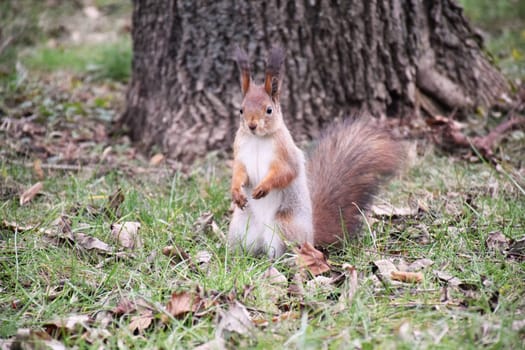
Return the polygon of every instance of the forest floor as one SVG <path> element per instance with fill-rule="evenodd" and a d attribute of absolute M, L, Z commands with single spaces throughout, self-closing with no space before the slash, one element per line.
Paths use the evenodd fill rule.
<path fill-rule="evenodd" d="M 0 24 L 0 170 L 0 349 L 127 348 L 314 348 L 522 348 L 525 341 L 525 132 L 518 130 L 508 133 L 495 150 L 494 162 L 483 161 L 472 149 L 451 154 L 436 147 L 425 132 L 405 142 L 410 151 L 407 167 L 376 199 L 376 206 L 366 219 L 361 238 L 312 259 L 307 251 L 294 249 L 276 261 L 242 255 L 228 250 L 223 243 L 231 212 L 228 163 L 210 156 L 187 173 L 179 173 L 161 153 L 142 154 L 111 124 L 123 109 L 131 59 L 130 22 L 131 5 L 125 0 L 67 1 L 50 0 L 16 8 L 16 15 L 0 7 L 7 14 Z M 474 20 L 493 26 L 485 29 L 491 53 L 515 86 L 521 86 L 525 71 L 525 22 L 514 17 L 525 12 L 504 8 L 515 1 L 463 1 Z M 463 122 L 470 135 L 484 134 L 508 115 L 481 110 Z"/>

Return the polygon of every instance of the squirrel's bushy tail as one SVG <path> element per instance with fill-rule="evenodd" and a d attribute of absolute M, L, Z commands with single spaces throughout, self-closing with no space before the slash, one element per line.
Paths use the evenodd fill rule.
<path fill-rule="evenodd" d="M 402 161 L 404 152 L 402 146 L 394 140 L 388 131 L 377 126 L 373 121 L 361 119 L 354 120 L 349 119 L 342 122 L 332 124 L 324 133 L 316 147 L 310 155 L 307 166 L 309 186 L 313 209 L 314 240 L 315 244 L 325 245 L 335 243 L 342 239 L 345 232 L 351 236 L 355 235 L 362 221 L 361 211 L 368 209 L 370 202 L 384 180 L 396 173 Z"/>

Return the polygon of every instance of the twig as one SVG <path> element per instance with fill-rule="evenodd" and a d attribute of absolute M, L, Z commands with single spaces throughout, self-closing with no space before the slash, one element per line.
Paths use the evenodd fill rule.
<path fill-rule="evenodd" d="M 454 146 L 468 147 L 472 147 L 479 151 L 482 156 L 488 159 L 493 159 L 493 148 L 495 143 L 508 131 L 516 127 L 521 127 L 525 126 L 525 118 L 516 116 L 512 116 L 507 120 L 503 122 L 484 136 L 475 137 L 471 139 L 462 132 L 459 124 L 450 117 L 437 116 L 432 119 L 427 120 L 428 125 L 437 129 L 441 132 L 441 142 L 434 136 L 435 143 L 439 143 L 443 146 L 450 141 Z"/>

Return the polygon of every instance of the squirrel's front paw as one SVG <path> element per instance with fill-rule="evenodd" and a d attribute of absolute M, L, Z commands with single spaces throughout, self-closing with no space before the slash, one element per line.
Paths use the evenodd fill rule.
<path fill-rule="evenodd" d="M 259 199 L 265 197 L 269 192 L 269 188 L 265 187 L 267 186 L 259 185 L 254 189 L 252 193 L 252 197 L 255 199 Z"/>
<path fill-rule="evenodd" d="M 232 190 L 232 197 L 234 202 L 240 209 L 244 209 L 246 207 L 247 203 L 247 199 L 245 195 L 240 191 L 242 190 Z"/>

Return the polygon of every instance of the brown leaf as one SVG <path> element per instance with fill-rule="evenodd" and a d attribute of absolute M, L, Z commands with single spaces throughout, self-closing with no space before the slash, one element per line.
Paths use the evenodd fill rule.
<path fill-rule="evenodd" d="M 64 234 L 72 237 L 72 230 L 71 226 L 72 224 L 70 219 L 65 215 L 61 215 L 51 223 L 55 226 L 57 226 L 60 231 Z"/>
<path fill-rule="evenodd" d="M 399 271 L 391 261 L 386 259 L 381 259 L 383 260 L 378 260 L 373 262 L 373 270 L 375 275 L 384 283 L 391 283 L 392 281 L 392 272 L 397 271 Z"/>
<path fill-rule="evenodd" d="M 433 261 L 429 259 L 423 258 L 424 259 L 420 259 L 416 260 L 410 264 L 407 268 L 407 271 L 412 272 L 416 272 L 424 269 L 434 264 L 434 262 Z"/>
<path fill-rule="evenodd" d="M 296 311 L 287 311 L 272 317 L 271 320 L 274 323 L 278 323 L 282 321 L 299 319 L 301 314 L 302 313 L 300 313 Z M 269 324 L 269 320 L 263 317 L 259 317 L 259 318 L 252 319 L 252 323 L 257 326 L 266 326 Z"/>
<path fill-rule="evenodd" d="M 45 176 L 43 171 L 42 168 L 42 162 L 41 160 L 37 158 L 33 163 L 33 169 L 36 175 L 39 180 L 43 180 Z"/>
<path fill-rule="evenodd" d="M 81 232 L 73 233 L 74 242 L 84 248 L 88 250 L 96 250 L 100 252 L 107 253 L 112 252 L 113 248 L 107 244 L 97 238 L 93 237 Z"/>
<path fill-rule="evenodd" d="M 494 231 L 489 233 L 487 238 L 485 242 L 488 249 L 490 250 L 504 252 L 509 246 L 509 241 L 507 237 L 500 231 Z"/>
<path fill-rule="evenodd" d="M 315 277 L 307 281 L 305 290 L 312 295 L 327 295 L 335 290 L 336 287 L 333 283 L 334 280 L 330 277 L 322 276 L 315 276 Z"/>
<path fill-rule="evenodd" d="M 241 334 L 248 334 L 251 330 L 253 328 L 253 324 L 250 316 L 245 306 L 238 301 L 234 301 L 230 306 L 228 310 L 219 312 L 220 320 L 217 326 L 217 334 L 222 335 L 226 332 L 235 332 Z"/>
<path fill-rule="evenodd" d="M 91 344 L 95 343 L 97 341 L 104 340 L 109 338 L 113 335 L 106 329 L 96 328 L 92 328 L 83 333 L 81 337 L 83 339 L 87 342 Z"/>
<path fill-rule="evenodd" d="M 151 310 L 146 310 L 148 309 L 142 311 L 139 315 L 132 316 L 130 322 L 128 326 L 128 329 L 133 332 L 138 331 L 136 332 L 141 333 L 150 326 L 154 318 L 153 311 Z"/>
<path fill-rule="evenodd" d="M 414 209 L 410 207 L 395 207 L 389 204 L 380 204 L 376 205 L 372 205 L 371 210 L 375 216 L 394 217 L 414 216 L 418 214 L 418 208 Z"/>
<path fill-rule="evenodd" d="M 423 279 L 423 274 L 420 272 L 414 272 L 396 271 L 392 271 L 391 274 L 391 279 L 399 281 L 409 283 L 420 283 Z"/>
<path fill-rule="evenodd" d="M 296 260 L 297 264 L 300 268 L 306 268 L 313 276 L 318 275 L 331 270 L 331 268 L 327 261 L 327 260 L 323 253 L 316 249 L 309 243 L 305 242 L 296 250 L 297 256 Z"/>
<path fill-rule="evenodd" d="M 271 284 L 276 284 L 283 285 L 287 284 L 288 281 L 286 277 L 274 267 L 272 266 L 271 266 L 263 273 L 262 278 L 266 280 Z"/>
<path fill-rule="evenodd" d="M 198 251 L 195 255 L 194 259 L 197 264 L 203 268 L 207 266 L 211 260 L 212 256 L 212 255 L 210 252 L 206 251 Z"/>
<path fill-rule="evenodd" d="M 43 189 L 43 184 L 40 182 L 38 182 L 32 186 L 23 193 L 20 197 L 20 205 L 24 205 L 29 202 Z"/>
<path fill-rule="evenodd" d="M 163 162 L 165 158 L 165 157 L 163 154 L 159 153 L 157 154 L 156 154 L 150 159 L 149 164 L 152 166 L 157 166 Z"/>
<path fill-rule="evenodd" d="M 69 316 L 44 323 L 43 327 L 46 331 L 46 332 L 52 336 L 59 334 L 75 334 L 75 332 L 82 331 L 89 328 L 89 326 L 93 321 L 90 316 L 86 315 L 69 315 Z"/>
<path fill-rule="evenodd" d="M 38 349 L 65 350 L 66 348 L 64 344 L 57 340 L 51 338 L 50 335 L 45 332 L 32 330 L 28 329 L 19 329 L 17 333 L 15 338 L 10 346 L 10 349 L 25 349 L 29 350 L 33 349 L 37 350 Z"/>
<path fill-rule="evenodd" d="M 213 226 L 211 226 L 214 221 L 213 218 L 213 213 L 211 212 L 203 212 L 197 219 L 194 223 L 193 226 L 195 232 L 198 233 L 206 233 Z"/>
<path fill-rule="evenodd" d="M 136 248 L 140 248 L 144 246 L 141 238 L 138 233 L 141 226 L 140 222 L 124 222 L 120 224 L 115 223 L 111 225 L 111 231 L 112 237 L 118 241 L 120 245 L 124 247 L 132 250 Z"/>
<path fill-rule="evenodd" d="M 177 262 L 182 261 L 189 260 L 190 258 L 189 254 L 187 253 L 181 248 L 177 246 L 167 246 L 162 249 L 162 254 L 170 258 L 174 258 Z"/>
<path fill-rule="evenodd" d="M 462 283 L 460 279 L 442 271 L 435 270 L 433 272 L 439 280 L 448 283 L 446 284 L 453 287 L 457 287 Z"/>
<path fill-rule="evenodd" d="M 173 292 L 171 297 L 167 304 L 166 309 L 172 316 L 177 317 L 182 316 L 188 313 L 192 312 L 196 312 L 200 310 L 204 305 L 203 301 L 199 295 L 188 292 Z"/>
<path fill-rule="evenodd" d="M 126 314 L 132 313 L 132 312 L 136 311 L 136 309 L 135 304 L 131 302 L 128 298 L 123 297 L 112 311 L 115 315 L 120 316 Z"/>
<path fill-rule="evenodd" d="M 200 345 L 194 348 L 193 350 L 224 350 L 226 349 L 225 340 L 220 337 L 216 337 L 216 338 L 206 343 Z"/>

